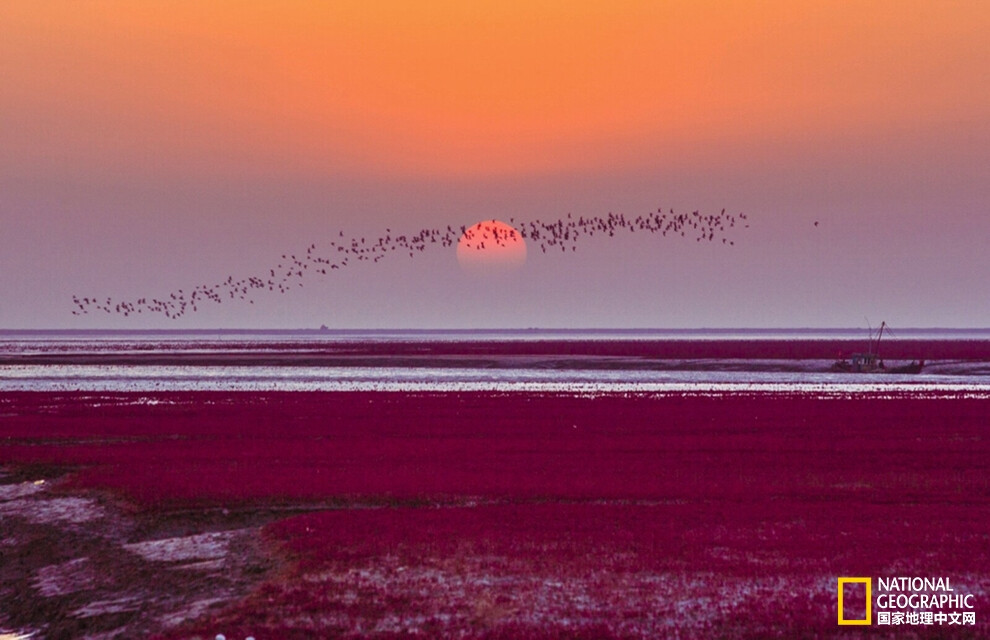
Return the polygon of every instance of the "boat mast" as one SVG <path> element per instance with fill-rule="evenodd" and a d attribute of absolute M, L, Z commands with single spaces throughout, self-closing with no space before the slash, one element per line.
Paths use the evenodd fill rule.
<path fill-rule="evenodd" d="M 885 321 L 882 321 L 880 326 L 878 330 L 878 333 L 876 341 L 876 346 L 875 350 L 871 349 L 876 357 L 879 358 L 879 345 L 882 334 L 885 327 L 886 326 Z"/>

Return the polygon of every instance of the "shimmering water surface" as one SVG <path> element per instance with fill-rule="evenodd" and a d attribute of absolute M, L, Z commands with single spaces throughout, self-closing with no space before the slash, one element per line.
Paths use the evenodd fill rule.
<path fill-rule="evenodd" d="M 548 331 L 212 332 L 14 332 L 0 333 L 0 391 L 180 391 L 197 390 L 462 391 L 611 393 L 616 392 L 694 393 L 779 392 L 853 393 L 864 392 L 943 392 L 990 395 L 990 365 L 985 362 L 931 362 L 920 375 L 830 373 L 828 360 L 736 360 L 646 361 L 635 357 L 603 358 L 562 354 L 538 357 L 473 356 L 461 362 L 456 358 L 359 358 L 350 363 L 330 362 L 324 366 L 272 363 L 271 355 L 301 353 L 315 348 L 364 346 L 393 342 L 464 343 L 553 340 L 567 342 L 622 340 L 859 340 L 866 342 L 867 330 L 800 330 L 624 331 Z M 914 330 L 897 331 L 897 340 L 990 340 L 990 330 Z M 217 358 L 213 363 L 184 364 L 172 362 L 142 363 L 139 359 L 154 355 L 181 357 L 199 354 Z M 88 356 L 135 356 L 135 362 L 87 362 Z M 248 354 L 265 354 L 265 359 L 228 364 L 225 359 Z"/>

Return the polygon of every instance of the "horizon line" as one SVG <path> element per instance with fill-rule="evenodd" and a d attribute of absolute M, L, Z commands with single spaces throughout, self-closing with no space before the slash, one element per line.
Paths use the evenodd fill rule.
<path fill-rule="evenodd" d="M 673 333 L 696 332 L 767 332 L 772 331 L 795 332 L 836 332 L 869 331 L 868 327 L 676 327 L 669 328 L 655 327 L 552 327 L 462 328 L 331 328 L 324 326 L 316 328 L 309 327 L 293 328 L 141 328 L 87 328 L 69 329 L 47 328 L 26 328 L 0 329 L 0 334 L 14 335 L 73 334 L 206 334 L 214 333 L 231 334 L 270 333 L 278 334 L 301 333 L 325 334 L 330 333 L 348 334 L 365 333 L 535 333 L 546 332 L 569 333 L 586 333 L 591 332 L 612 333 L 669 332 Z M 894 329 L 894 333 L 901 331 L 990 332 L 990 327 L 933 327 L 903 327 Z"/>

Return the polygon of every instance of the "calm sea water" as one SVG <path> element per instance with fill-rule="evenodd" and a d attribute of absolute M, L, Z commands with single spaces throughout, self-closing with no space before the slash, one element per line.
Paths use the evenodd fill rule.
<path fill-rule="evenodd" d="M 455 331 L 245 331 L 93 332 L 0 332 L 0 391 L 178 391 L 197 390 L 458 391 L 612 393 L 696 393 L 797 392 L 831 394 L 890 392 L 964 393 L 990 397 L 990 365 L 986 363 L 932 363 L 918 375 L 830 373 L 827 361 L 799 361 L 780 366 L 774 361 L 734 361 L 730 368 L 713 361 L 683 369 L 673 365 L 644 369 L 638 360 L 610 360 L 608 367 L 575 357 L 558 366 L 523 358 L 479 363 L 475 357 L 468 365 L 388 362 L 379 366 L 362 361 L 350 366 L 287 366 L 275 364 L 79 364 L 79 356 L 115 354 L 205 354 L 222 358 L 247 353 L 286 353 L 319 347 L 395 342 L 460 342 L 539 340 L 585 341 L 770 339 L 775 340 L 868 339 L 866 329 L 781 329 L 769 330 Z M 905 329 L 895 332 L 898 340 L 990 340 L 990 330 Z M 46 363 L 17 364 L 23 356 L 45 356 Z"/>

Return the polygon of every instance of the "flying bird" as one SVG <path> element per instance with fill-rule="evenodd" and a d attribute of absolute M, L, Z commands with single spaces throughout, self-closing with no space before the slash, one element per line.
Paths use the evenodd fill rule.
<path fill-rule="evenodd" d="M 461 243 L 469 249 L 483 251 L 494 246 L 502 247 L 519 239 L 530 240 L 539 245 L 545 255 L 549 248 L 575 252 L 582 240 L 596 236 L 615 238 L 624 233 L 648 233 L 664 237 L 670 236 L 693 237 L 698 242 L 720 240 L 723 245 L 734 246 L 735 242 L 724 232 L 737 227 L 749 228 L 746 213 L 728 214 L 724 208 L 718 214 L 681 213 L 658 211 L 630 218 L 621 213 L 575 218 L 569 212 L 564 219 L 513 221 L 509 231 L 495 220 L 485 221 L 472 227 L 448 225 L 444 228 L 424 228 L 410 235 L 393 235 L 392 228 L 386 228 L 383 236 L 370 240 L 366 237 L 347 238 L 342 230 L 322 250 L 319 243 L 310 243 L 302 255 L 282 254 L 280 263 L 264 270 L 265 276 L 250 276 L 237 279 L 232 274 L 219 282 L 198 284 L 190 290 L 178 289 L 157 298 L 141 297 L 133 301 L 72 296 L 73 315 L 85 315 L 95 311 L 128 317 L 133 314 L 156 313 L 174 319 L 199 310 L 204 302 L 220 303 L 243 299 L 254 305 L 256 293 L 262 292 L 283 294 L 303 286 L 306 278 L 327 276 L 348 266 L 350 258 L 377 263 L 389 254 L 400 251 L 412 257 L 436 247 L 447 248 Z"/>

